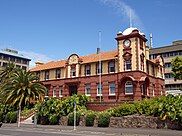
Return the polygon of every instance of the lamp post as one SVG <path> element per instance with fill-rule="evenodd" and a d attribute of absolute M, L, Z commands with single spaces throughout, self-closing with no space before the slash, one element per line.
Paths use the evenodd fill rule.
<path fill-rule="evenodd" d="M 74 130 L 76 130 L 76 102 L 74 102 Z"/>

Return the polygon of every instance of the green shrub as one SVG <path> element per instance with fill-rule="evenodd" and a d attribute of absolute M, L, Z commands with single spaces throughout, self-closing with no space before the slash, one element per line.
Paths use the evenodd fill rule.
<path fill-rule="evenodd" d="M 4 114 L 3 111 L 0 111 L 0 122 L 3 122 L 4 118 Z"/>
<path fill-rule="evenodd" d="M 73 112 L 69 114 L 68 117 L 68 124 L 69 126 L 73 126 L 74 124 L 74 113 Z M 78 126 L 79 125 L 80 117 L 80 113 L 78 111 L 76 114 L 76 125 Z"/>
<path fill-rule="evenodd" d="M 15 111 L 11 111 L 7 113 L 6 117 L 6 121 L 9 123 L 16 123 L 17 119 L 17 112 Z"/>
<path fill-rule="evenodd" d="M 86 126 L 93 126 L 94 124 L 94 120 L 96 116 L 94 112 L 90 112 L 92 113 L 88 113 L 86 116 Z"/>
<path fill-rule="evenodd" d="M 98 127 L 108 127 L 109 126 L 110 118 L 110 114 L 107 112 L 102 112 L 99 114 L 98 121 Z"/>
<path fill-rule="evenodd" d="M 123 104 L 118 107 L 113 108 L 108 110 L 108 112 L 112 115 L 110 116 L 118 117 L 130 115 L 135 114 L 137 112 L 135 108 L 134 104 L 129 104 L 125 103 Z"/>
<path fill-rule="evenodd" d="M 55 114 L 49 116 L 49 121 L 51 125 L 57 125 L 59 122 L 59 117 Z"/>

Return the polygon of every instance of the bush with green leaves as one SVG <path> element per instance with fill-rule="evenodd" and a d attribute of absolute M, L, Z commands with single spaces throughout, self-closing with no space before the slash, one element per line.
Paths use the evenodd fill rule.
<path fill-rule="evenodd" d="M 86 124 L 84 125 L 89 126 L 93 126 L 94 125 L 94 121 L 96 116 L 96 112 L 90 111 L 89 110 L 85 117 Z"/>
<path fill-rule="evenodd" d="M 55 114 L 51 115 L 50 114 L 49 119 L 50 125 L 58 125 L 59 123 L 59 116 L 58 116 Z"/>
<path fill-rule="evenodd" d="M 16 123 L 17 119 L 17 112 L 15 111 L 11 111 L 6 114 L 6 119 L 7 123 Z"/>
<path fill-rule="evenodd" d="M 70 126 L 74 126 L 74 112 L 73 112 L 69 114 L 68 117 L 68 125 Z M 76 112 L 76 126 L 80 125 L 79 124 L 80 118 L 80 112 Z"/>
<path fill-rule="evenodd" d="M 100 112 L 98 116 L 98 127 L 108 127 L 109 126 L 110 118 L 111 116 L 109 112 Z"/>

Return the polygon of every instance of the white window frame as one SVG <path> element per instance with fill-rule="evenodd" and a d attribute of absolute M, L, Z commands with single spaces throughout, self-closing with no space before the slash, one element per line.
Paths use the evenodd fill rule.
<path fill-rule="evenodd" d="M 85 74 L 86 76 L 90 76 L 91 75 L 91 65 L 86 65 L 85 68 Z M 87 74 L 87 70 L 89 70 L 90 72 L 90 74 Z"/>
<path fill-rule="evenodd" d="M 114 82 L 111 82 L 109 85 L 109 95 L 111 96 L 115 96 L 116 95 L 115 91 L 116 93 L 116 86 Z M 115 89 L 113 94 L 112 92 L 111 94 L 111 84 L 114 84 L 114 89 Z"/>
<path fill-rule="evenodd" d="M 133 93 L 133 88 L 134 90 L 132 81 L 126 81 L 125 84 L 125 94 L 128 95 L 132 95 Z M 126 89 L 128 89 L 126 88 L 131 86 L 132 88 L 132 93 L 128 93 Z M 129 85 L 127 85 L 128 83 Z M 131 84 L 129 84 L 129 83 L 130 83 Z"/>
<path fill-rule="evenodd" d="M 102 96 L 102 90 L 103 92 L 102 86 L 102 82 L 100 86 L 100 84 L 97 84 L 97 96 Z M 101 93 L 99 93 L 99 89 L 101 85 Z"/>
<path fill-rule="evenodd" d="M 76 67 L 74 67 L 72 66 L 70 70 L 71 77 L 76 77 Z M 73 75 L 73 72 L 75 72 L 75 75 Z"/>
<path fill-rule="evenodd" d="M 132 69 L 132 64 L 131 60 L 126 60 L 124 61 L 125 71 L 131 71 Z M 130 64 L 131 65 L 131 69 L 127 69 L 127 64 Z M 128 63 L 129 62 L 131 63 Z"/>
<path fill-rule="evenodd" d="M 114 61 L 110 61 L 109 64 L 109 73 L 115 73 L 115 62 Z M 114 71 L 111 71 L 112 66 L 114 69 Z"/>
<path fill-rule="evenodd" d="M 60 87 L 59 90 L 59 97 L 63 97 L 62 92 L 63 94 L 63 87 Z"/>
<path fill-rule="evenodd" d="M 91 96 L 91 84 L 87 83 L 89 84 L 85 84 L 85 95 L 87 96 Z M 89 85 L 90 93 L 89 95 L 88 93 L 88 89 L 87 91 L 88 87 Z"/>
<path fill-rule="evenodd" d="M 54 87 L 53 90 L 53 97 L 56 97 L 56 87 Z"/>

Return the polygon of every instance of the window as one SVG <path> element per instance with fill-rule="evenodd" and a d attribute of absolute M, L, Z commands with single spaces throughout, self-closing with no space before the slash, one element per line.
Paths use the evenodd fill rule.
<path fill-rule="evenodd" d="M 125 84 L 125 94 L 133 94 L 133 86 L 132 81 L 127 81 Z"/>
<path fill-rule="evenodd" d="M 115 95 L 115 83 L 113 82 L 114 83 L 110 83 L 109 86 L 109 95 Z"/>
<path fill-rule="evenodd" d="M 49 71 L 45 71 L 45 80 L 49 80 Z"/>
<path fill-rule="evenodd" d="M 61 77 L 61 70 L 60 69 L 56 69 L 55 78 L 57 79 Z"/>
<path fill-rule="evenodd" d="M 85 75 L 87 76 L 91 74 L 91 66 L 89 65 L 85 65 Z"/>
<path fill-rule="evenodd" d="M 59 97 L 63 97 L 62 92 L 63 94 L 63 90 L 62 85 L 59 89 Z"/>
<path fill-rule="evenodd" d="M 22 69 L 26 71 L 27 69 L 27 67 L 26 66 L 22 66 Z"/>
<path fill-rule="evenodd" d="M 7 66 L 7 63 L 3 62 L 2 66 L 5 67 Z"/>
<path fill-rule="evenodd" d="M 53 97 L 56 97 L 56 87 L 54 87 L 53 90 Z"/>
<path fill-rule="evenodd" d="M 13 62 L 15 62 L 15 58 L 14 57 L 10 57 L 10 61 Z"/>
<path fill-rule="evenodd" d="M 19 63 L 21 63 L 21 59 L 17 58 L 16 57 L 16 62 Z"/>
<path fill-rule="evenodd" d="M 23 62 L 23 64 L 27 64 L 27 60 L 23 60 L 22 64 Z"/>
<path fill-rule="evenodd" d="M 90 84 L 86 84 L 85 87 L 85 94 L 86 96 L 90 96 L 91 94 L 91 88 Z"/>
<path fill-rule="evenodd" d="M 171 73 L 166 73 L 165 76 L 166 79 L 173 78 Z"/>
<path fill-rule="evenodd" d="M 171 63 L 165 63 L 165 68 L 170 68 L 171 67 Z"/>
<path fill-rule="evenodd" d="M 97 84 L 97 96 L 102 96 L 102 84 Z"/>
<path fill-rule="evenodd" d="M 36 76 L 38 77 L 38 80 L 40 80 L 40 72 L 36 72 Z"/>
<path fill-rule="evenodd" d="M 71 77 L 75 77 L 76 75 L 76 66 L 74 65 L 72 66 L 71 67 Z"/>
<path fill-rule="evenodd" d="M 152 95 L 155 96 L 155 85 L 153 83 L 152 90 Z"/>
<path fill-rule="evenodd" d="M 144 55 L 142 55 L 144 54 L 140 55 L 140 63 L 141 61 L 140 66 L 142 71 L 144 71 Z"/>
<path fill-rule="evenodd" d="M 3 57 L 4 60 L 9 61 L 9 57 L 5 55 Z"/>
<path fill-rule="evenodd" d="M 109 62 L 109 71 L 108 69 L 109 73 L 111 73 L 115 72 L 115 63 L 116 62 L 113 61 Z"/>
<path fill-rule="evenodd" d="M 123 70 L 127 71 L 132 69 L 131 64 L 131 60 L 125 60 L 124 67 L 125 69 Z"/>
<path fill-rule="evenodd" d="M 140 86 L 141 90 L 141 94 L 143 95 L 147 95 L 147 92 L 145 83 Z"/>
<path fill-rule="evenodd" d="M 102 72 L 102 62 L 100 63 L 99 61 L 96 65 L 96 70 L 97 74 L 103 73 Z"/>

